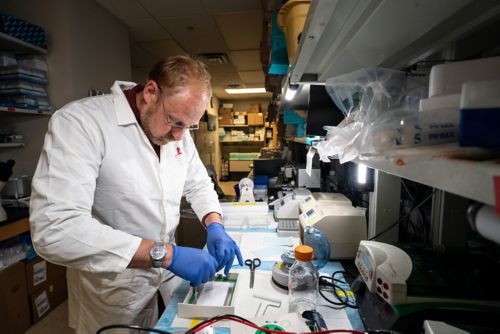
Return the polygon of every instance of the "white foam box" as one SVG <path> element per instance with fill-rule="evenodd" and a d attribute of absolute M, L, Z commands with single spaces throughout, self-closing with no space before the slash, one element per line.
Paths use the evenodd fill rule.
<path fill-rule="evenodd" d="M 177 317 L 184 318 L 205 319 L 226 314 L 234 314 L 234 306 L 237 295 L 239 283 L 237 273 L 228 273 L 230 274 L 223 279 L 217 278 L 213 281 L 217 282 L 232 282 L 233 284 L 231 288 L 230 295 L 224 304 L 225 305 L 199 305 L 194 300 L 193 294 L 195 290 L 192 287 L 183 302 L 178 304 L 178 308 Z M 209 294 L 214 291 L 204 291 L 209 288 L 208 284 L 212 281 L 210 281 L 202 286 L 203 289 L 201 293 L 205 293 Z M 200 295 L 199 300 L 204 297 Z"/>
<path fill-rule="evenodd" d="M 475 108 L 496 108 L 500 107 L 500 80 L 488 80 L 490 81 L 470 82 L 463 83 L 460 104 L 460 109 Z"/>
<path fill-rule="evenodd" d="M 500 79 L 500 57 L 490 57 L 492 58 L 487 58 L 437 65 L 432 67 L 430 75 L 429 90 L 429 97 L 439 96 L 440 95 L 459 94 L 462 88 L 462 84 L 468 81 L 482 81 Z"/>

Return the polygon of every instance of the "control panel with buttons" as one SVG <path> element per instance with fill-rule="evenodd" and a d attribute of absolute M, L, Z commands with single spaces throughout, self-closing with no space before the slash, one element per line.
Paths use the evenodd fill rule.
<path fill-rule="evenodd" d="M 380 295 L 386 302 L 392 305 L 406 304 L 406 281 L 410 275 L 412 270 L 412 262 L 409 256 L 402 250 L 395 246 L 389 244 L 373 241 L 367 241 L 363 240 L 360 243 L 355 260 L 355 264 L 370 292 Z"/>

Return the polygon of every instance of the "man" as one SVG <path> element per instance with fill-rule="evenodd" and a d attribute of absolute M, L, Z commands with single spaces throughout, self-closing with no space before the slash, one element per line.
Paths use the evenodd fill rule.
<path fill-rule="evenodd" d="M 148 82 L 143 86 L 125 82 L 115 82 L 109 95 L 86 98 L 66 105 L 51 117 L 43 148 L 33 180 L 30 213 L 31 234 L 35 248 L 39 255 L 51 262 L 67 266 L 70 316 L 70 325 L 79 333 L 92 333 L 104 325 L 118 323 L 154 326 L 158 316 L 156 295 L 159 288 L 166 302 L 181 277 L 196 286 L 206 281 L 224 267 L 227 275 L 236 254 L 241 266 L 242 262 L 240 250 L 224 230 L 221 219 L 221 210 L 216 194 L 187 129 L 196 127 L 211 96 L 210 77 L 203 63 L 186 56 L 178 56 L 161 60 L 150 72 Z M 179 221 L 180 201 L 184 194 L 201 221 L 207 228 L 207 251 L 172 245 L 174 233 Z"/>

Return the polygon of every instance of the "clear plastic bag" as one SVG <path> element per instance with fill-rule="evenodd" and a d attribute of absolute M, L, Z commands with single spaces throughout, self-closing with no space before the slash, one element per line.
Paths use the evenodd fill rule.
<path fill-rule="evenodd" d="M 453 142 L 457 140 L 458 124 L 458 110 L 444 110 L 424 112 L 419 112 L 419 101 L 428 95 L 428 86 L 410 77 L 405 72 L 382 68 L 371 67 L 359 70 L 327 80 L 325 86 L 327 91 L 336 105 L 345 114 L 345 118 L 338 126 L 324 126 L 327 133 L 326 139 L 316 147 L 322 159 L 329 157 L 337 157 L 341 163 L 397 149 Z"/>

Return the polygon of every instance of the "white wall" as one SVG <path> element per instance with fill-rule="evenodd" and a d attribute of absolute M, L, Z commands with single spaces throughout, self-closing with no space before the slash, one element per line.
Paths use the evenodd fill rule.
<path fill-rule="evenodd" d="M 0 12 L 12 15 L 45 28 L 48 39 L 48 53 L 46 57 L 48 64 L 48 90 L 50 103 L 56 109 L 73 100 L 85 97 L 89 89 L 98 89 L 107 93 L 114 80 L 131 80 L 130 50 L 128 28 L 93 0 L 0 0 Z M 0 149 L 0 162 L 11 158 L 15 160 L 14 175 L 33 174 L 43 142 L 43 137 L 47 127 L 48 117 L 22 116 L 10 117 L 6 120 L 4 115 L 0 115 L 2 126 L 8 123 L 11 129 L 24 135 L 26 144 L 25 148 L 7 149 Z"/>

